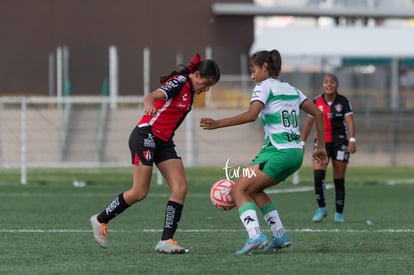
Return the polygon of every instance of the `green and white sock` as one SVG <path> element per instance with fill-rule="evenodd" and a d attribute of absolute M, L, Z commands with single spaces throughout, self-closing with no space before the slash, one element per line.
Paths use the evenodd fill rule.
<path fill-rule="evenodd" d="M 261 233 L 260 226 L 258 220 L 257 214 L 254 203 L 250 202 L 249 203 L 243 204 L 238 210 L 240 217 L 241 220 L 247 231 L 249 238 L 255 238 L 259 237 Z"/>
<path fill-rule="evenodd" d="M 266 222 L 269 226 L 271 228 L 272 234 L 274 237 L 278 237 L 282 236 L 285 232 L 282 222 L 279 216 L 279 214 L 273 202 L 271 202 L 260 209 L 263 215 Z"/>

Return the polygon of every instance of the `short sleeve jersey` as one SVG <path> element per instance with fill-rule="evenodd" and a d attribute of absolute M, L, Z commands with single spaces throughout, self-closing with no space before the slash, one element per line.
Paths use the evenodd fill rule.
<path fill-rule="evenodd" d="M 255 85 L 250 102 L 258 101 L 262 102 L 264 106 L 259 115 L 260 120 L 264 128 L 265 136 L 265 144 L 271 143 L 274 146 L 279 149 L 302 148 L 300 141 L 299 119 L 300 113 L 300 106 L 307 98 L 301 91 L 287 83 L 277 79 L 269 78 L 262 82 Z"/>
<path fill-rule="evenodd" d="M 347 130 L 345 122 L 345 116 L 353 114 L 352 107 L 350 101 L 344 95 L 337 94 L 334 101 L 330 103 L 327 102 L 322 94 L 316 97 L 313 101 L 318 108 L 322 111 L 324 115 L 325 133 L 325 142 L 334 142 L 338 139 L 342 139 L 346 138 L 347 134 Z"/>
<path fill-rule="evenodd" d="M 141 119 L 138 123 L 138 127 L 152 126 L 152 131 L 154 135 L 162 140 L 167 141 L 173 137 L 176 129 L 179 127 L 186 116 L 191 110 L 194 96 L 194 92 L 190 81 L 186 75 L 176 75 L 163 83 L 159 89 L 165 94 L 165 99 L 156 101 L 153 106 L 159 111 L 154 115 L 143 115 Z"/>

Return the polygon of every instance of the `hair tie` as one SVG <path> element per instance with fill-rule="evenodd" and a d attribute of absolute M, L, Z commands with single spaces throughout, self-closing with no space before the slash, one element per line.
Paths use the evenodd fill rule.
<path fill-rule="evenodd" d="M 196 70 L 196 68 L 201 62 L 201 58 L 199 53 L 197 53 L 190 61 L 190 65 L 189 63 L 188 68 L 191 74 L 192 73 Z"/>

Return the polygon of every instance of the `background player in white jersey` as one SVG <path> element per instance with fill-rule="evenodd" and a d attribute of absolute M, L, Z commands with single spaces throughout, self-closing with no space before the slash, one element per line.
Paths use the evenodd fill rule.
<path fill-rule="evenodd" d="M 253 54 L 251 58 L 251 78 L 257 83 L 252 93 L 250 107 L 246 112 L 232 117 L 216 120 L 209 118 L 202 118 L 200 122 L 201 127 L 208 130 L 225 127 L 238 125 L 254 121 L 259 117 L 263 125 L 265 134 L 264 145 L 253 161 L 248 165 L 248 169 L 255 171 L 254 176 L 241 176 L 232 190 L 232 195 L 236 203 L 241 220 L 247 230 L 248 236 L 246 243 L 236 254 L 246 254 L 263 247 L 265 251 L 272 251 L 291 246 L 291 240 L 284 228 L 275 205 L 264 190 L 283 181 L 301 166 L 303 159 L 303 150 L 300 137 L 299 124 L 300 108 L 315 118 L 317 132 L 320 137 L 324 137 L 324 121 L 323 113 L 299 90 L 289 84 L 278 79 L 282 63 L 280 53 L 276 50 L 271 51 L 260 51 Z M 255 205 L 256 203 L 273 233 L 270 242 L 265 234 L 261 232 Z M 319 138 L 319 145 L 314 152 L 314 158 L 322 163 L 327 161 L 324 138 Z"/>

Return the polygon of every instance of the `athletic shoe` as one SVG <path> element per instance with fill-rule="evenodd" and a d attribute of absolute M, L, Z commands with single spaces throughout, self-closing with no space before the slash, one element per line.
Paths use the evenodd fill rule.
<path fill-rule="evenodd" d="M 234 254 L 238 255 L 249 254 L 253 252 L 255 250 L 259 248 L 262 248 L 267 245 L 268 241 L 268 239 L 266 235 L 262 233 L 261 233 L 259 237 L 252 239 L 248 238 L 243 248 L 239 250 Z"/>
<path fill-rule="evenodd" d="M 265 252 L 276 251 L 291 246 L 292 242 L 290 238 L 286 232 L 281 236 L 279 237 L 272 237 L 271 241 L 269 243 L 264 249 Z"/>
<path fill-rule="evenodd" d="M 322 221 L 323 219 L 323 218 L 327 217 L 327 212 L 326 208 L 318 208 L 315 214 L 312 219 L 312 220 L 314 223 L 318 223 Z"/>
<path fill-rule="evenodd" d="M 108 231 L 107 228 L 107 224 L 103 223 L 101 223 L 97 220 L 97 216 L 99 215 L 93 215 L 90 219 L 91 224 L 92 226 L 94 237 L 99 246 L 100 246 L 103 248 L 107 248 L 108 246 L 107 239 L 107 235 Z"/>
<path fill-rule="evenodd" d="M 337 223 L 343 223 L 344 221 L 343 214 L 341 213 L 335 213 L 334 221 Z"/>
<path fill-rule="evenodd" d="M 180 254 L 188 252 L 188 249 L 186 249 L 178 245 L 178 243 L 172 239 L 167 239 L 169 240 L 160 240 L 157 244 L 155 248 L 155 251 L 159 253 L 172 254 Z"/>

